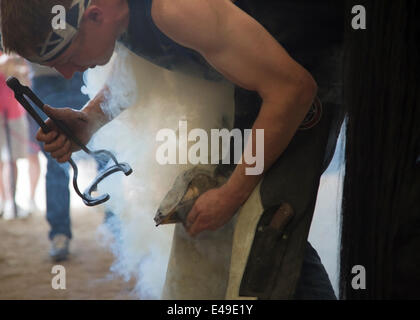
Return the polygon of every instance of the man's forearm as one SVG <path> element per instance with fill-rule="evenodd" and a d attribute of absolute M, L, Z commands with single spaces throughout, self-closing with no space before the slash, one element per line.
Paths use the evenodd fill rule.
<path fill-rule="evenodd" d="M 264 129 L 264 150 L 263 154 L 264 160 L 264 173 L 270 168 L 285 150 L 292 139 L 308 111 L 316 95 L 316 85 L 313 80 L 309 80 L 306 84 L 299 88 L 288 90 L 280 101 L 276 98 L 271 100 L 269 99 L 264 100 L 259 114 L 252 128 L 252 140 L 248 141 L 245 148 L 251 149 L 255 153 L 258 148 L 256 148 L 256 129 Z M 254 167 L 242 161 L 236 168 L 224 187 L 227 193 L 239 204 L 243 204 L 248 198 L 261 179 L 263 175 L 247 175 L 245 170 Z"/>
<path fill-rule="evenodd" d="M 87 114 L 93 127 L 91 129 L 93 133 L 99 130 L 103 126 L 112 120 L 108 115 L 104 113 L 101 106 L 105 101 L 107 96 L 109 95 L 109 91 L 108 87 L 104 87 L 94 98 L 81 110 Z"/>

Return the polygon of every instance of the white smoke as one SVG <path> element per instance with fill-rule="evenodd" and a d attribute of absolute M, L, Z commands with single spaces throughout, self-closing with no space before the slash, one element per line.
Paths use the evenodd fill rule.
<path fill-rule="evenodd" d="M 121 175 L 114 176 L 101 186 L 101 192 L 108 192 L 112 199 L 106 204 L 116 215 L 110 228 L 118 230 L 114 232 L 115 237 L 108 237 L 110 232 L 102 228 L 102 240 L 113 249 L 116 259 L 111 271 L 128 279 L 134 277 L 136 281 L 135 293 L 142 299 L 160 299 L 165 279 L 174 228 L 170 226 L 155 227 L 153 217 L 161 201 L 178 174 L 191 166 L 187 165 L 159 165 L 154 157 L 159 144 L 155 138 L 158 131 L 164 128 L 177 129 L 180 120 L 188 120 L 188 129 L 201 128 L 208 130 L 231 126 L 233 111 L 233 87 L 225 83 L 215 83 L 174 73 L 158 67 L 136 56 L 122 47 L 117 47 L 117 53 L 106 67 L 98 67 L 86 73 L 84 92 L 93 98 L 106 82 L 112 91 L 107 102 L 102 105 L 103 110 L 112 117 L 116 116 L 120 109 L 128 109 L 97 133 L 92 144 L 93 149 L 108 149 L 114 151 L 119 161 L 129 163 L 135 172 L 128 178 Z M 337 291 L 338 247 L 338 216 L 341 191 L 341 183 L 339 165 L 342 161 L 339 155 L 340 147 L 329 169 L 324 175 L 321 183 L 315 216 L 311 227 L 310 240 L 321 256 L 334 287 Z M 217 251 L 224 251 L 206 243 L 208 234 L 204 234 L 192 244 L 204 256 L 217 256 Z M 189 236 L 181 231 L 178 236 Z"/>
<path fill-rule="evenodd" d="M 137 281 L 135 291 L 141 299 L 156 299 L 160 298 L 165 279 L 174 226 L 161 226 L 156 229 L 153 218 L 157 208 L 178 174 L 191 166 L 187 165 L 159 165 L 155 158 L 156 150 L 160 145 L 155 139 L 158 131 L 164 128 L 178 129 L 179 120 L 187 120 L 190 128 L 202 128 L 208 131 L 212 128 L 220 128 L 232 119 L 233 105 L 233 87 L 226 83 L 214 83 L 164 70 L 136 56 L 123 47 L 118 47 L 112 61 L 106 66 L 89 70 L 86 74 L 84 92 L 93 98 L 106 82 L 111 91 L 108 101 L 102 106 L 103 110 L 113 117 L 118 113 L 118 109 L 128 109 L 98 132 L 92 142 L 92 149 L 107 149 L 113 151 L 120 162 L 128 162 L 135 172 L 127 178 L 122 175 L 114 176 L 100 187 L 101 192 L 108 192 L 112 199 L 105 205 L 116 214 L 112 228 L 117 228 L 115 240 L 109 242 L 116 257 L 112 270 L 128 279 L 135 277 Z"/>

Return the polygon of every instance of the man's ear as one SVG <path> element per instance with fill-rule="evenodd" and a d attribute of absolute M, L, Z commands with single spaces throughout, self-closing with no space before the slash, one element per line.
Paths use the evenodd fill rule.
<path fill-rule="evenodd" d="M 84 14 L 84 16 L 87 20 L 96 24 L 102 24 L 104 20 L 104 15 L 103 11 L 100 7 L 93 5 L 92 5 L 88 7 Z"/>

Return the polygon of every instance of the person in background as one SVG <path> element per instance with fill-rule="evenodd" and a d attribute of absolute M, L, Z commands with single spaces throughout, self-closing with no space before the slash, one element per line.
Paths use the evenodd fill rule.
<path fill-rule="evenodd" d="M 25 60 L 14 55 L 12 56 L 4 55 L 0 50 L 0 131 L 0 152 L 1 156 L 0 161 L 0 214 L 2 214 L 4 219 L 9 220 L 15 218 L 15 212 L 17 217 L 26 217 L 29 213 L 16 205 L 16 184 L 18 172 L 17 164 L 17 160 L 26 157 L 26 145 L 28 138 L 27 120 L 25 116 L 25 111 L 14 98 L 13 93 L 6 85 L 6 78 L 10 76 L 15 76 L 23 83 L 28 84 L 28 70 Z"/>
<path fill-rule="evenodd" d="M 43 152 L 47 158 L 46 186 L 47 220 L 50 226 L 49 237 L 51 242 L 50 257 L 55 261 L 61 261 L 68 259 L 70 241 L 72 237 L 70 211 L 69 169 L 69 163 L 60 164 L 47 153 Z M 30 69 L 30 77 L 32 84 L 32 88 L 36 95 L 46 104 L 61 108 L 71 105 L 84 106 L 88 101 L 88 97 L 80 92 L 83 84 L 83 73 L 78 73 L 70 80 L 66 80 L 57 72 L 53 69 L 35 64 L 29 63 Z M 31 119 L 31 135 L 35 134 L 40 127 Z M 103 164 L 98 160 L 98 168 L 100 169 L 106 165 L 105 160 Z M 106 211 L 106 217 L 113 216 L 113 213 Z M 46 121 L 46 116 L 41 114 Z"/>
<path fill-rule="evenodd" d="M 28 211 L 33 214 L 41 212 L 36 203 L 35 197 L 36 191 L 40 176 L 40 166 L 39 153 L 41 149 L 35 137 L 38 129 L 38 125 L 28 113 L 27 115 L 28 127 L 29 131 L 28 154 L 27 158 L 29 163 L 29 169 L 30 191 L 30 196 L 29 200 Z"/>
<path fill-rule="evenodd" d="M 47 220 L 50 226 L 49 237 L 51 243 L 50 256 L 53 260 L 58 261 L 67 259 L 69 252 L 69 244 L 72 237 L 70 213 L 69 167 L 68 163 L 60 164 L 56 161 L 48 154 L 44 153 L 47 158 L 46 185 L 46 214 Z M 80 91 L 82 84 L 82 74 L 77 74 L 72 80 L 67 81 L 52 69 L 30 63 L 30 77 L 32 84 L 32 88 L 35 93 L 44 103 L 60 107 L 65 107 L 71 103 L 82 106 L 89 100 Z M 31 134 L 35 134 L 39 127 L 37 124 L 31 121 Z M 45 114 L 40 114 L 45 121 L 46 119 Z"/>

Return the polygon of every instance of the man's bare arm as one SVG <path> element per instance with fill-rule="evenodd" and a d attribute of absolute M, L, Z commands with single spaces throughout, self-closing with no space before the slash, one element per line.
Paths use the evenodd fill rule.
<path fill-rule="evenodd" d="M 95 122 L 97 127 L 95 131 L 103 126 L 113 119 L 102 110 L 102 105 L 106 100 L 111 93 L 109 88 L 106 84 L 98 93 L 82 110 L 87 113 L 96 120 Z"/>
<path fill-rule="evenodd" d="M 102 107 L 104 103 L 110 99 L 112 92 L 106 84 L 92 100 L 91 100 L 79 111 L 68 108 L 63 109 L 45 108 L 47 115 L 63 122 L 70 128 L 75 135 L 82 143 L 87 144 L 93 135 L 103 126 L 109 122 L 123 110 L 117 108 L 110 114 L 104 111 Z M 40 129 L 37 134 L 37 139 L 41 142 L 45 143 L 44 150 L 50 153 L 60 164 L 69 160 L 73 152 L 80 150 L 80 148 L 69 140 L 65 135 L 59 134 L 57 129 L 51 120 L 47 120 L 47 124 L 54 130 L 46 134 Z M 109 76 L 113 77 L 114 67 L 113 67 Z"/>
<path fill-rule="evenodd" d="M 289 56 L 282 46 L 255 20 L 237 7 L 230 0 L 153 0 L 152 16 L 159 29 L 176 42 L 200 52 L 212 66 L 237 85 L 249 90 L 256 90 L 263 99 L 262 109 L 252 129 L 265 129 L 265 158 L 264 165 L 266 170 L 270 167 L 286 148 L 308 111 L 317 91 L 316 83 L 308 72 Z M 262 177 L 245 175 L 246 164 L 240 164 L 236 169 L 227 184 L 226 192 L 239 203 L 244 202 Z M 193 221 L 197 212 L 192 212 L 191 216 Z"/>

